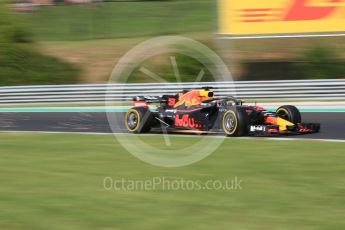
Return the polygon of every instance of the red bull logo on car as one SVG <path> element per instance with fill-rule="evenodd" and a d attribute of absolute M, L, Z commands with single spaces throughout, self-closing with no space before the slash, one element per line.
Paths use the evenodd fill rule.
<path fill-rule="evenodd" d="M 189 116 L 189 114 L 184 114 L 182 115 L 176 115 L 175 120 L 175 126 L 180 127 L 190 128 L 195 129 L 201 129 L 202 127 L 202 125 L 198 122 L 195 119 L 195 118 Z"/>
<path fill-rule="evenodd" d="M 184 105 L 187 107 L 198 105 L 207 100 L 210 100 L 213 96 L 213 92 L 208 90 L 193 90 L 179 96 L 179 100 L 178 101 L 174 106 L 176 108 L 182 105 Z"/>

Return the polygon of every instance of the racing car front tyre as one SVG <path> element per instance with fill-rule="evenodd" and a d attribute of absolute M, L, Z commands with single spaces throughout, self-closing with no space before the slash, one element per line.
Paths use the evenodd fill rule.
<path fill-rule="evenodd" d="M 295 106 L 289 105 L 285 105 L 280 107 L 276 110 L 276 114 L 280 117 L 291 122 L 295 124 L 300 123 L 301 123 L 301 115 L 299 111 Z"/>
<path fill-rule="evenodd" d="M 150 131 L 151 129 L 151 124 L 154 117 L 150 110 L 146 108 L 142 107 L 134 107 L 127 112 L 125 116 L 125 125 L 128 131 L 132 133 L 145 133 Z"/>
<path fill-rule="evenodd" d="M 230 109 L 224 113 L 222 121 L 223 130 L 226 134 L 228 136 L 242 136 L 248 134 L 248 130 L 249 120 L 247 112 L 242 108 L 238 107 L 234 109 Z"/>

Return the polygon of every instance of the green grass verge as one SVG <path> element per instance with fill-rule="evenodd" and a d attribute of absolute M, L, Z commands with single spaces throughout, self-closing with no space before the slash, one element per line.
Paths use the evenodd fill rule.
<path fill-rule="evenodd" d="M 0 86 L 51 84 L 69 84 L 76 83 L 79 72 L 78 68 L 64 61 L 52 56 L 47 55 L 42 53 L 33 42 L 27 25 L 21 20 L 19 15 L 10 13 L 10 11 L 5 5 L 4 1 L 0 1 L 0 13 L 1 17 L 0 22 Z"/>
<path fill-rule="evenodd" d="M 78 40 L 108 38 L 116 38 L 146 36 L 197 31 L 212 31 L 215 25 L 216 5 L 213 1 L 188 0 L 186 1 L 172 1 L 167 2 L 163 1 L 143 2 L 117 2 L 96 4 L 89 6 L 82 5 L 70 6 L 66 6 L 44 7 L 34 14 L 29 14 L 25 16 L 32 26 L 35 36 L 40 40 L 51 40 L 55 41 L 62 40 Z"/>
<path fill-rule="evenodd" d="M 20 45 L 8 43 L 0 44 L 0 86 L 37 85 L 62 84 L 72 84 L 77 82 L 77 78 L 79 74 L 79 69 L 72 65 L 55 57 L 42 54 L 32 46 L 28 45 Z"/>
<path fill-rule="evenodd" d="M 112 136 L 97 136 L 54 134 L 6 134 L 1 134 L 0 160 L 0 229 L 7 229 L 140 229 L 285 229 L 343 229 L 345 225 L 343 216 L 345 204 L 344 163 L 345 159 L 343 143 L 334 143 L 252 140 L 226 139 L 221 147 L 212 155 L 198 163 L 183 168 L 160 168 L 143 163 L 125 151 Z M 236 176 L 242 180 L 242 190 L 234 191 L 165 191 L 161 190 L 149 191 L 108 191 L 103 188 L 103 181 L 106 176 L 131 180 L 150 179 L 154 177 L 165 177 L 171 179 L 202 180 L 225 180 Z M 185 145 L 199 138 L 172 137 L 172 141 L 178 145 Z M 152 136 L 142 137 L 155 146 L 162 139 Z"/>

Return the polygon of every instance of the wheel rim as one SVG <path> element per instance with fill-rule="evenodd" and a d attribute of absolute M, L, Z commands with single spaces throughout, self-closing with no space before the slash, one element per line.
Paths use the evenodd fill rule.
<path fill-rule="evenodd" d="M 129 128 L 133 130 L 134 129 L 137 127 L 138 122 L 138 118 L 136 114 L 134 113 L 130 113 L 127 118 L 127 124 Z"/>
<path fill-rule="evenodd" d="M 229 114 L 227 114 L 225 120 L 225 127 L 228 132 L 231 133 L 233 132 L 236 126 L 236 120 L 235 116 L 231 113 Z"/>
<path fill-rule="evenodd" d="M 286 111 L 282 110 L 278 110 L 277 113 L 278 116 L 286 120 L 289 120 L 289 115 L 290 114 L 286 113 Z"/>

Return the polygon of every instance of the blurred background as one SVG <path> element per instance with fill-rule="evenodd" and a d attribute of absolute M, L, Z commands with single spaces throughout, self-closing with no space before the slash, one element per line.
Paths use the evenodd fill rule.
<path fill-rule="evenodd" d="M 151 37 L 177 34 L 193 38 L 203 43 L 217 52 L 224 58 L 236 80 L 260 80 L 344 78 L 345 74 L 345 37 L 311 38 L 250 39 L 244 40 L 231 40 L 217 39 L 217 1 L 211 0 L 120 1 L 64 0 L 14 0 L 0 3 L 0 12 L 2 16 L 0 20 L 0 85 L 6 86 L 15 85 L 89 83 L 103 83 L 107 81 L 116 62 L 133 46 Z M 185 57 L 179 57 L 184 69 L 182 80 L 188 81 L 199 63 L 184 61 Z M 168 73 L 164 72 L 170 59 L 158 58 L 156 71 L 166 76 L 166 80 L 171 80 Z M 144 75 L 132 81 L 138 81 L 147 82 Z"/>
<path fill-rule="evenodd" d="M 116 229 L 189 229 L 344 229 L 345 186 L 344 182 L 345 98 L 345 84 L 344 80 L 281 84 L 255 82 L 236 89 L 240 96 L 252 103 L 257 102 L 272 111 L 282 104 L 298 105 L 305 122 L 321 122 L 321 132 L 316 134 L 293 136 L 292 141 L 265 140 L 261 138 L 225 138 L 223 144 L 210 156 L 188 167 L 170 168 L 156 167 L 141 161 L 130 154 L 110 133 L 109 122 L 104 105 L 105 86 L 58 86 L 57 84 L 107 83 L 113 69 L 120 58 L 136 45 L 151 38 L 164 35 L 181 35 L 201 42 L 219 54 L 228 66 L 235 80 L 336 79 L 345 78 L 345 37 L 283 38 L 232 40 L 219 38 L 218 31 L 218 12 L 216 0 L 116 1 L 66 0 L 0 0 L 0 86 L 44 85 L 52 84 L 57 86 L 41 87 L 0 87 L 0 229 L 76 230 L 95 229 L 105 230 Z M 165 177 L 169 180 L 186 180 L 206 182 L 210 180 L 224 181 L 237 177 L 243 181 L 243 189 L 238 191 L 212 190 L 189 191 L 181 189 L 177 190 L 108 190 L 104 188 L 104 179 L 109 177 L 119 180 L 147 181 L 156 177 Z M 114 110 L 120 123 L 131 104 L 122 104 L 124 91 L 129 100 L 132 95 L 153 93 L 162 90 L 176 93 L 176 85 L 169 88 L 131 85 L 124 90 L 121 86 L 113 86 Z M 207 136 L 171 136 L 168 143 L 165 135 L 141 135 L 140 140 L 153 147 L 177 152 L 202 140 Z M 145 65 L 150 65 L 149 70 L 169 81 L 176 81 L 168 53 L 146 60 Z M 182 81 L 194 81 L 201 68 L 200 62 L 179 54 L 175 54 Z M 155 80 L 146 75 L 135 73 L 129 82 L 149 82 Z M 128 135 L 130 145 L 137 145 L 137 136 Z M 214 80 L 206 70 L 203 81 Z M 232 94 L 228 86 L 224 86 L 226 95 Z M 268 1 L 274 4 L 276 0 L 264 0 L 264 6 Z M 118 131 L 122 135 L 126 127 Z"/>

